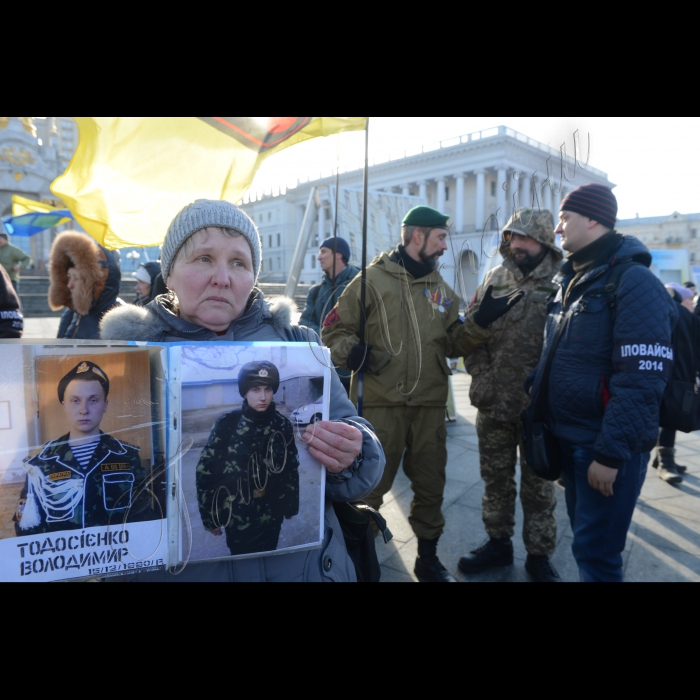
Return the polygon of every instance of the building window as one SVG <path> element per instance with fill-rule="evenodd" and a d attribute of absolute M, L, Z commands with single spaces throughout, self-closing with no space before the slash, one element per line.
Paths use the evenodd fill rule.
<path fill-rule="evenodd" d="M 692 263 L 696 262 L 696 253 L 691 253 L 690 259 Z"/>
<path fill-rule="evenodd" d="M 271 248 L 272 248 L 272 235 L 270 235 L 268 239 L 268 243 L 269 243 L 268 247 Z"/>
<path fill-rule="evenodd" d="M 316 261 L 317 263 L 316 257 L 312 255 L 311 258 L 311 267 L 314 271 L 316 268 Z"/>
<path fill-rule="evenodd" d="M 697 239 L 698 230 L 697 229 L 693 229 L 691 232 L 691 238 L 693 239 Z"/>
<path fill-rule="evenodd" d="M 277 235 L 277 246 L 278 248 L 281 247 L 281 235 L 279 232 Z"/>
<path fill-rule="evenodd" d="M 494 197 L 496 196 L 496 183 L 497 182 L 493 181 L 491 183 L 491 196 Z"/>
<path fill-rule="evenodd" d="M 445 201 L 448 202 L 450 201 L 450 190 L 449 186 L 446 186 L 445 189 Z"/>

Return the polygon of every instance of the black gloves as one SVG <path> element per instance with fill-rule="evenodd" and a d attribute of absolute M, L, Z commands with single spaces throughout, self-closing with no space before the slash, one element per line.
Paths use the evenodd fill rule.
<path fill-rule="evenodd" d="M 358 372 L 367 373 L 369 369 L 370 355 L 373 345 L 364 345 L 358 344 L 352 348 L 347 360 L 347 366 L 354 372 Z"/>
<path fill-rule="evenodd" d="M 514 292 L 508 296 L 493 298 L 493 286 L 489 286 L 478 310 L 474 315 L 474 320 L 476 324 L 483 328 L 489 328 L 493 323 L 506 314 L 522 299 L 525 293 L 521 291 Z"/>

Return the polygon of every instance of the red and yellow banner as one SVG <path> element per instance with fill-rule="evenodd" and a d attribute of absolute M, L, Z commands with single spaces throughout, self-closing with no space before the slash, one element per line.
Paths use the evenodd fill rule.
<path fill-rule="evenodd" d="M 251 185 L 258 169 L 266 158 L 288 147 L 309 139 L 366 128 L 367 117 L 74 117 L 80 129 L 79 146 L 66 172 L 52 184 L 51 191 L 65 203 L 82 227 L 102 245 L 109 249 L 161 245 L 171 221 L 181 208 L 197 199 L 221 199 L 238 202 Z"/>

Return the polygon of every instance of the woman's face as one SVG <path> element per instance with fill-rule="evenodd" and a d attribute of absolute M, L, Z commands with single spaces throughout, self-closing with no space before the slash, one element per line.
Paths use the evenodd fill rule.
<path fill-rule="evenodd" d="M 258 412 L 266 412 L 272 403 L 274 395 L 273 389 L 270 387 L 255 387 L 248 392 L 245 397 L 250 408 Z"/>
<path fill-rule="evenodd" d="M 151 285 L 148 284 L 139 280 L 138 280 L 135 286 L 138 296 L 142 298 L 149 297 L 151 289 Z"/>
<path fill-rule="evenodd" d="M 179 302 L 181 319 L 219 333 L 225 332 L 233 322 L 243 315 L 255 281 L 251 250 L 245 236 L 229 237 L 217 228 L 207 228 L 194 234 L 186 247 L 179 253 L 167 281 L 167 287 L 176 293 Z"/>

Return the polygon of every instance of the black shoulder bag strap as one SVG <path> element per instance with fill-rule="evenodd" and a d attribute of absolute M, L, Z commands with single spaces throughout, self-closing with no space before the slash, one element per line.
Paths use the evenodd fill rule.
<path fill-rule="evenodd" d="M 543 422 L 544 408 L 548 395 L 549 377 L 555 354 L 557 348 L 573 314 L 571 309 L 565 313 L 558 327 L 550 348 L 550 349 L 544 369 L 537 400 L 534 409 L 533 419 L 537 422 Z"/>

